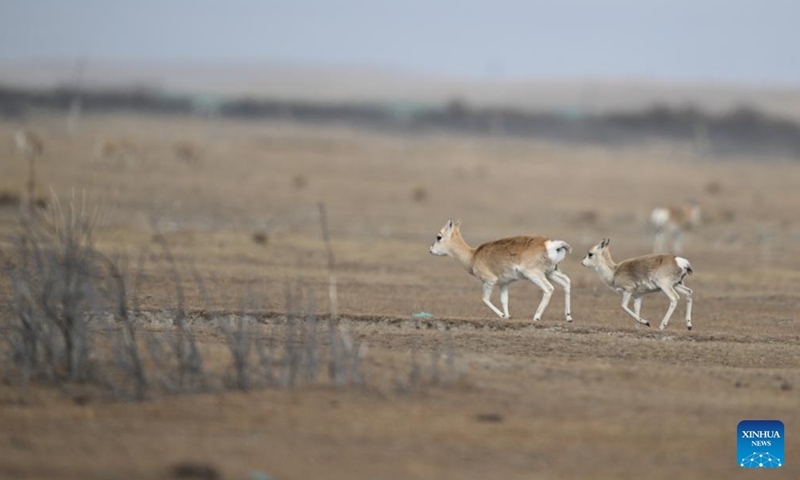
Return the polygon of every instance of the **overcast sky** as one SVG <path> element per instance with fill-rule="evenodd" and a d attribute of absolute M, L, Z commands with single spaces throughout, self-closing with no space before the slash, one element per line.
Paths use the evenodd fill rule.
<path fill-rule="evenodd" d="M 497 0 L 491 1 L 441 0 L 220 1 L 0 0 L 0 59 L 96 59 L 191 61 L 253 61 L 265 63 L 380 68 L 417 74 L 503 79 L 620 78 L 734 82 L 800 85 L 800 1 L 794 0 Z"/>

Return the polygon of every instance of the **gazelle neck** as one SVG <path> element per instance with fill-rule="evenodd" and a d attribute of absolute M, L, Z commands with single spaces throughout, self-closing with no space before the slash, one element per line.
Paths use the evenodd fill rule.
<path fill-rule="evenodd" d="M 618 265 L 612 259 L 609 249 L 607 248 L 602 251 L 600 257 L 601 261 L 597 263 L 596 270 L 603 281 L 610 286 L 613 286 L 614 278 Z"/>
<path fill-rule="evenodd" d="M 461 236 L 460 231 L 456 229 L 453 233 L 450 242 L 449 255 L 461 264 L 468 272 L 472 273 L 472 267 L 474 258 L 475 250 L 467 244 Z"/>

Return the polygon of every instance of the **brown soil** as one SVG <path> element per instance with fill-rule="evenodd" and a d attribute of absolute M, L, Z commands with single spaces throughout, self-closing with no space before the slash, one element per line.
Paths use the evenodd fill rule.
<path fill-rule="evenodd" d="M 166 236 L 186 279 L 193 265 L 208 282 L 211 298 L 203 301 L 196 286 L 187 281 L 187 303 L 204 346 L 224 352 L 223 339 L 199 312 L 247 307 L 261 314 L 267 329 L 281 316 L 287 284 L 299 281 L 318 292 L 320 313 L 327 313 L 327 270 L 315 205 L 324 200 L 329 214 L 339 280 L 339 307 L 354 338 L 367 344 L 367 388 L 338 390 L 325 384 L 288 391 L 157 396 L 141 404 L 78 396 L 37 384 L 24 398 L 16 385 L 0 385 L 0 478 L 174 478 L 181 463 L 210 466 L 223 478 L 257 478 L 260 471 L 276 479 L 341 478 L 752 478 L 736 464 L 736 425 L 742 419 L 780 419 L 786 426 L 786 463 L 775 478 L 800 478 L 800 318 L 800 188 L 800 163 L 770 159 L 733 162 L 701 155 L 681 146 L 661 145 L 615 150 L 439 135 L 395 136 L 362 133 L 340 128 L 110 116 L 86 119 L 78 136 L 65 135 L 63 118 L 43 118 L 38 122 L 48 154 L 39 164 L 40 194 L 51 188 L 63 198 L 84 190 L 103 205 L 105 225 L 98 235 L 100 249 L 136 256 L 147 247 L 141 305 L 155 311 L 174 306 L 174 289 L 152 232 L 154 227 Z M 590 245 L 609 236 L 617 260 L 650 251 L 652 244 L 644 222 L 651 208 L 694 198 L 703 208 L 707 224 L 688 235 L 684 253 L 696 271 L 686 282 L 695 290 L 694 331 L 685 330 L 682 302 L 665 332 L 637 326 L 619 307 L 620 299 L 578 262 Z M 564 322 L 562 292 L 557 290 L 540 326 L 530 321 L 541 294 L 533 284 L 520 282 L 511 286 L 511 320 L 496 319 L 480 300 L 480 285 L 450 259 L 431 257 L 426 249 L 449 216 L 461 218 L 463 235 L 470 244 L 513 234 L 539 234 L 564 239 L 575 248 L 561 268 L 573 280 L 573 324 Z M 421 357 L 450 347 L 465 374 L 459 382 L 402 392 L 395 383 L 408 372 L 415 345 Z M 93 158 L 92 146 L 102 137 L 128 138 L 142 147 L 142 156 L 120 165 Z M 0 151 L 0 193 L 23 194 L 27 166 L 9 150 Z M 170 147 L 179 141 L 192 141 L 204 154 L 196 163 L 176 161 Z M 668 305 L 663 294 L 645 297 L 643 315 L 656 325 Z M 3 249 L 16 228 L 14 208 L 0 205 L 0 231 Z M 434 319 L 412 320 L 412 312 L 434 313 Z M 7 136 L 13 125 L 0 123 L 0 134 Z"/>

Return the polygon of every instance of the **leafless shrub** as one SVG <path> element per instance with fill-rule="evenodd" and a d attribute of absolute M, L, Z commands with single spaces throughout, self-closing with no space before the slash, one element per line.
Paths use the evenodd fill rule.
<path fill-rule="evenodd" d="M 226 343 L 230 351 L 232 362 L 233 377 L 229 383 L 233 388 L 241 390 L 249 390 L 251 386 L 250 376 L 249 372 L 250 368 L 250 359 L 253 342 L 253 334 L 250 328 L 246 326 L 244 312 L 235 318 L 233 326 L 224 326 L 223 331 L 225 335 Z"/>
<path fill-rule="evenodd" d="M 145 399 L 147 384 L 147 380 L 137 340 L 137 331 L 133 320 L 129 315 L 126 283 L 124 275 L 115 262 L 102 255 L 102 257 L 117 287 L 117 316 L 120 326 L 116 331 L 115 363 L 132 386 L 132 397 L 139 402 Z M 142 269 L 145 256 L 141 255 L 139 266 L 139 273 Z"/>
<path fill-rule="evenodd" d="M 318 320 L 316 314 L 316 293 L 312 291 L 310 299 L 310 304 L 308 322 L 305 334 L 305 350 L 304 354 L 305 380 L 308 383 L 313 383 L 317 378 L 320 359 L 320 346 L 318 336 Z"/>
<path fill-rule="evenodd" d="M 182 279 L 168 243 L 163 235 L 157 233 L 153 239 L 161 246 L 175 288 L 176 302 L 175 316 L 173 321 L 174 327 L 172 334 L 167 336 L 167 343 L 173 354 L 173 358 L 176 363 L 177 370 L 175 378 L 167 382 L 173 389 L 180 391 L 202 390 L 206 388 L 207 384 L 206 374 L 203 365 L 203 360 L 194 334 L 186 324 L 185 301 L 185 294 Z"/>
<path fill-rule="evenodd" d="M 458 363 L 449 330 L 444 342 L 443 351 L 441 345 L 435 345 L 430 352 L 429 363 L 420 361 L 419 341 L 415 338 L 412 344 L 411 354 L 411 364 L 406 378 L 399 378 L 395 380 L 396 390 L 401 393 L 411 393 L 423 391 L 427 388 L 434 386 L 447 388 L 456 385 L 462 381 L 465 373 L 462 366 Z"/>
<path fill-rule="evenodd" d="M 56 197 L 43 216 L 22 216 L 22 230 L 13 243 L 7 271 L 10 287 L 9 305 L 12 315 L 8 320 L 10 333 L 6 338 L 13 363 L 20 367 L 24 386 L 33 375 L 62 380 L 87 380 L 92 375 L 89 362 L 90 342 L 86 322 L 87 315 L 95 306 L 101 293 L 110 289 L 105 283 L 108 277 L 104 269 L 108 264 L 94 247 L 93 234 L 97 218 L 97 210 L 88 207 L 84 197 L 79 199 L 74 196 L 64 209 Z"/>
<path fill-rule="evenodd" d="M 329 294 L 331 321 L 335 323 L 338 321 L 338 303 L 337 284 L 335 268 L 335 259 L 329 232 L 327 218 L 327 212 L 323 203 L 319 203 L 319 217 L 323 241 L 325 245 L 328 260 L 329 280 Z"/>
<path fill-rule="evenodd" d="M 148 252 L 146 248 L 139 256 L 137 269 L 129 288 L 127 258 L 108 257 L 94 247 L 94 232 L 98 213 L 75 195 L 64 208 L 55 197 L 45 215 L 23 217 L 21 232 L 8 252 L 0 250 L 0 265 L 3 269 L 0 291 L 8 291 L 9 299 L 0 303 L 0 331 L 4 332 L 5 373 L 18 380 L 24 391 L 32 380 L 41 379 L 63 387 L 78 381 L 102 387 L 118 398 L 142 401 L 156 393 L 179 393 L 215 390 L 216 386 L 246 390 L 257 388 L 292 388 L 320 383 L 320 371 L 327 369 L 329 382 L 339 388 L 366 386 L 363 368 L 368 346 L 351 335 L 346 321 L 340 324 L 337 311 L 335 264 L 324 207 L 320 204 L 320 221 L 328 255 L 330 312 L 326 333 L 319 321 L 317 292 L 299 285 L 286 288 L 286 322 L 263 327 L 248 313 L 245 301 L 237 315 L 212 318 L 220 325 L 232 362 L 221 375 L 207 369 L 198 341 L 187 320 L 183 279 L 166 238 L 156 232 L 154 239 L 159 245 L 175 290 L 175 305 L 171 330 L 154 332 L 137 328 L 137 321 L 143 314 L 139 307 L 138 295 Z M 439 346 L 432 353 L 428 371 L 419 364 L 416 344 L 406 388 L 412 391 L 425 384 L 447 384 L 458 377 L 449 337 L 443 363 Z M 196 267 L 190 269 L 206 307 L 210 305 L 208 290 Z M 245 298 L 251 307 L 255 298 L 251 292 Z M 83 391 L 74 398 L 88 399 Z"/>
<path fill-rule="evenodd" d="M 330 351 L 328 369 L 330 380 L 339 388 L 349 385 L 356 386 L 364 386 L 364 377 L 362 371 L 363 360 L 367 351 L 366 344 L 353 341 L 347 328 L 338 328 L 333 322 L 329 320 L 329 347 Z"/>
<path fill-rule="evenodd" d="M 225 379 L 226 385 L 239 390 L 248 390 L 254 386 L 251 380 L 251 358 L 253 347 L 259 334 L 248 317 L 246 306 L 243 302 L 239 313 L 232 318 L 230 322 L 222 322 L 222 329 L 231 357 L 232 363 L 231 368 Z M 254 297 L 252 291 L 248 291 L 247 302 L 252 306 Z"/>

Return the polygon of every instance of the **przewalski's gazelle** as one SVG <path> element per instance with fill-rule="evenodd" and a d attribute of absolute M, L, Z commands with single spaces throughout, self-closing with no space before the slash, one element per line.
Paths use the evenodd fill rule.
<path fill-rule="evenodd" d="M 701 211 L 699 205 L 695 202 L 690 202 L 685 205 L 678 207 L 671 207 L 655 208 L 650 215 L 650 222 L 654 232 L 654 253 L 662 253 L 667 252 L 680 253 L 682 244 L 683 233 L 699 226 L 701 221 Z M 670 250 L 668 242 L 671 238 L 672 244 Z"/>
<path fill-rule="evenodd" d="M 583 266 L 593 269 L 608 286 L 622 294 L 622 308 L 640 324 L 650 326 L 649 322 L 640 317 L 642 295 L 662 290 L 670 300 L 670 305 L 659 327 L 662 331 L 666 326 L 678 303 L 680 293 L 686 296 L 686 324 L 688 329 L 692 330 L 691 315 L 693 290 L 683 284 L 685 276 L 693 274 L 692 267 L 687 259 L 669 254 L 653 254 L 629 259 L 619 263 L 613 262 L 608 246 L 611 240 L 603 239 L 600 243 L 591 248 L 581 262 Z M 629 304 L 632 297 L 634 301 L 634 310 L 630 311 Z"/>
<path fill-rule="evenodd" d="M 120 166 L 125 166 L 132 163 L 141 157 L 142 150 L 132 141 L 124 138 L 114 140 L 110 139 L 102 139 L 96 143 L 94 151 L 96 158 L 101 161 L 112 162 Z"/>
<path fill-rule="evenodd" d="M 517 236 L 493 241 L 482 244 L 476 248 L 472 248 L 465 242 L 460 233 L 460 220 L 454 223 L 451 218 L 437 235 L 436 240 L 429 250 L 431 254 L 441 256 L 449 255 L 457 261 L 472 275 L 479 279 L 483 284 L 483 302 L 502 318 L 510 318 L 508 307 L 508 291 L 510 283 L 522 279 L 528 279 L 542 289 L 544 293 L 533 320 L 538 322 L 549 303 L 554 288 L 550 280 L 562 286 L 565 291 L 565 315 L 568 322 L 572 321 L 570 310 L 570 279 L 557 268 L 559 264 L 571 250 L 570 246 L 562 240 L 553 240 L 538 236 Z M 490 300 L 494 285 L 500 285 L 502 311 L 495 307 Z"/>

